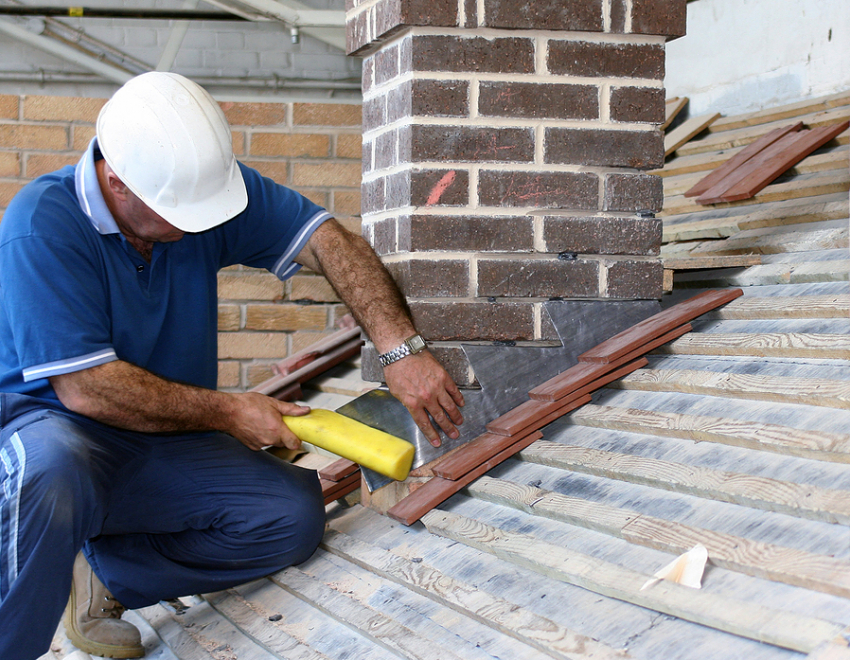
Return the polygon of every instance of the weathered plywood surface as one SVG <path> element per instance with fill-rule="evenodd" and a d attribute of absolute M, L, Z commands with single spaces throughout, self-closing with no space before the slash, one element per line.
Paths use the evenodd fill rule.
<path fill-rule="evenodd" d="M 622 453 L 541 440 L 519 454 L 523 460 L 568 470 L 574 470 L 593 475 L 716 500 L 813 520 L 835 523 L 850 524 L 850 500 L 846 491 L 830 489 L 783 480 Z"/>
<path fill-rule="evenodd" d="M 805 333 L 726 333 L 722 334 L 702 333 L 691 333 L 657 349 L 656 353 L 669 354 L 750 356 L 755 357 L 795 357 L 815 359 L 850 359 L 850 336 L 844 335 Z"/>
<path fill-rule="evenodd" d="M 529 535 L 497 529 L 482 522 L 444 511 L 436 510 L 426 515 L 423 520 L 430 531 L 458 541 L 539 572 L 554 579 L 577 585 L 592 591 L 744 637 L 803 652 L 810 652 L 824 640 L 837 634 L 844 627 L 833 622 L 791 614 L 756 604 L 692 589 L 664 581 L 657 583 L 645 590 L 640 589 L 651 576 L 602 560 L 542 541 Z"/>

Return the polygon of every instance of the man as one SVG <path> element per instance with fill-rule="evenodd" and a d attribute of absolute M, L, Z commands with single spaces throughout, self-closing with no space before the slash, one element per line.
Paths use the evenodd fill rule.
<path fill-rule="evenodd" d="M 31 660 L 45 653 L 67 602 L 65 625 L 74 644 L 91 654 L 135 658 L 144 654 L 137 629 L 119 618 L 124 607 L 139 608 L 169 597 L 222 589 L 257 578 L 310 557 L 324 532 L 324 511 L 316 474 L 284 463 L 259 450 L 268 446 L 299 447 L 280 416 L 306 414 L 309 409 L 253 393 L 235 394 L 216 392 L 216 272 L 235 263 L 267 268 L 283 280 L 303 265 L 326 275 L 384 357 L 386 382 L 434 445 L 440 442 L 428 415 L 451 437 L 456 437 L 463 396 L 428 351 L 411 351 L 406 341 L 416 334 L 398 290 L 366 242 L 341 228 L 324 209 L 234 160 L 229 127 L 219 107 L 203 89 L 179 75 L 151 72 L 130 80 L 104 107 L 97 121 L 97 136 L 77 166 L 43 176 L 26 186 L 11 203 L 0 226 L 0 497 L 0 659 Z"/>

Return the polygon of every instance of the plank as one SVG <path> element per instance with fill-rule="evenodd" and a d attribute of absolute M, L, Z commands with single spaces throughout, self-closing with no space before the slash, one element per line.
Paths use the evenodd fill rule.
<path fill-rule="evenodd" d="M 351 377 L 345 378 L 326 376 L 323 375 L 305 384 L 305 388 L 322 392 L 340 394 L 352 397 L 356 397 L 380 387 L 382 383 L 366 381 L 359 378 Z"/>
<path fill-rule="evenodd" d="M 749 144 L 775 128 L 786 124 L 787 120 L 780 120 L 712 134 L 700 140 L 683 145 L 677 153 L 681 156 L 706 152 L 722 150 Z M 801 121 L 808 127 L 814 127 L 832 124 L 841 123 L 850 117 L 850 106 L 845 105 L 827 110 L 798 116 L 797 119 Z"/>
<path fill-rule="evenodd" d="M 713 255 L 709 256 L 697 255 L 679 258 L 663 258 L 662 262 L 665 269 L 674 270 L 689 270 L 713 268 L 736 267 L 743 267 L 762 264 L 761 255 L 745 254 L 739 255 Z"/>
<path fill-rule="evenodd" d="M 850 247 L 850 233 L 847 226 L 821 229 L 807 230 L 801 226 L 800 231 L 777 231 L 777 227 L 770 230 L 750 230 L 720 241 L 704 241 L 692 249 L 691 255 L 772 254 L 815 251 Z"/>
<path fill-rule="evenodd" d="M 555 658 L 578 660 L 585 659 L 611 660 L 630 657 L 627 653 L 614 649 L 504 599 L 481 590 L 475 585 L 458 580 L 422 562 L 414 563 L 393 553 L 335 531 L 329 531 L 321 542 L 324 549 L 385 579 L 390 580 L 457 612 L 474 619 Z"/>
<path fill-rule="evenodd" d="M 387 515 L 391 518 L 408 526 L 414 523 L 427 513 L 463 488 L 474 480 L 542 437 L 542 433 L 537 431 L 524 438 L 517 440 L 509 447 L 501 451 L 485 462 L 456 480 L 447 479 L 436 476 L 388 510 Z M 580 399 L 583 403 L 586 399 Z M 589 395 L 586 400 L 590 400 Z"/>
<path fill-rule="evenodd" d="M 785 126 L 776 128 L 745 147 L 720 166 L 712 171 L 709 175 L 703 178 L 684 193 L 684 197 L 699 197 L 720 183 L 735 170 L 758 154 L 767 147 L 787 135 L 801 130 L 803 126 L 802 121 Z"/>
<path fill-rule="evenodd" d="M 689 214 L 681 215 L 682 221 L 675 217 L 665 217 L 662 241 L 666 242 L 710 238 L 720 238 L 732 236 L 742 231 L 756 229 L 847 218 L 849 213 L 846 195 L 840 194 L 821 200 L 795 199 L 773 204 L 767 204 L 762 208 L 749 209 L 746 205 L 738 209 L 740 213 L 718 217 L 703 218 Z"/>
<path fill-rule="evenodd" d="M 850 259 L 846 260 L 834 260 L 790 262 L 786 261 L 753 266 L 745 269 L 718 269 L 702 271 L 680 271 L 674 274 L 674 280 L 680 287 L 696 287 L 701 288 L 731 286 L 739 287 L 778 284 L 788 284 L 847 281 L 850 276 Z"/>
<path fill-rule="evenodd" d="M 832 380 L 821 378 L 809 378 L 770 376 L 742 373 L 720 373 L 712 371 L 657 369 L 641 369 L 608 386 L 617 389 L 662 392 L 676 392 L 751 400 L 810 405 L 850 410 L 850 381 Z"/>
<path fill-rule="evenodd" d="M 272 395 L 276 392 L 295 383 L 299 383 L 314 377 L 351 357 L 360 353 L 360 349 L 364 341 L 358 336 L 332 350 L 290 373 L 285 375 L 275 376 L 254 387 L 250 391 L 268 395 Z"/>
<path fill-rule="evenodd" d="M 701 116 L 690 118 L 665 135 L 664 143 L 665 151 L 665 157 L 676 151 L 694 137 L 703 131 L 722 115 L 719 113 L 712 113 Z"/>
<path fill-rule="evenodd" d="M 671 331 L 608 363 L 580 362 L 541 384 L 529 391 L 529 396 L 532 400 L 543 401 L 556 401 L 568 395 L 572 392 L 603 376 L 611 371 L 638 359 L 642 358 L 644 354 L 692 330 L 690 324 L 685 324 Z"/>
<path fill-rule="evenodd" d="M 706 312 L 721 306 L 742 295 L 743 291 L 739 289 L 727 290 L 707 291 L 666 309 L 631 327 L 578 356 L 579 362 L 610 362 L 644 346 L 648 342 L 671 331 L 676 328 L 693 320 Z"/>
<path fill-rule="evenodd" d="M 698 544 L 706 546 L 711 564 L 748 575 L 843 597 L 850 595 L 850 562 L 797 549 L 756 541 L 728 533 L 705 529 L 534 487 L 488 477 L 484 477 L 469 487 L 471 496 L 500 505 L 611 535 L 635 544 L 678 555 L 686 552 Z"/>
<path fill-rule="evenodd" d="M 757 111 L 721 118 L 711 126 L 710 132 L 718 132 L 751 126 L 823 111 L 839 106 L 850 104 L 850 91 L 844 91 L 838 93 L 813 99 L 808 99 L 790 104 L 786 104 Z"/>
<path fill-rule="evenodd" d="M 327 656 L 288 634 L 284 626 L 268 618 L 273 612 L 264 611 L 255 603 L 250 603 L 234 589 L 206 595 L 205 600 L 219 612 L 277 656 L 284 657 L 288 660 L 328 660 Z"/>
<path fill-rule="evenodd" d="M 716 201 L 731 202 L 751 198 L 804 158 L 845 130 L 850 126 L 850 120 L 836 125 L 819 127 L 786 136 L 753 158 L 735 172 L 735 178 L 732 184 L 720 191 L 710 190 L 698 198 L 699 203 L 704 204 Z M 771 152 L 775 145 L 776 153 Z"/>
<path fill-rule="evenodd" d="M 664 580 L 645 590 L 640 590 L 650 576 L 527 535 L 498 528 L 447 511 L 432 511 L 422 519 L 430 532 L 454 540 L 561 581 L 613 598 L 743 637 L 806 653 L 844 628 L 840 624 L 774 609 L 752 602 L 745 602 L 702 590 L 696 590 Z"/>
<path fill-rule="evenodd" d="M 359 470 L 359 466 L 355 462 L 341 458 L 322 468 L 318 471 L 320 478 L 324 479 L 328 481 L 337 482 Z"/>
<path fill-rule="evenodd" d="M 573 413 L 569 419 L 572 424 L 589 427 L 610 429 L 628 432 L 710 442 L 751 449 L 769 451 L 780 454 L 833 462 L 850 463 L 850 434 L 814 431 L 755 421 L 655 411 L 651 410 L 594 405 L 588 405 Z"/>
<path fill-rule="evenodd" d="M 421 636 L 409 628 L 402 625 L 363 602 L 335 590 L 321 581 L 308 575 L 297 568 L 291 567 L 270 576 L 271 580 L 290 593 L 383 648 L 412 660 L 461 660 L 459 656 L 447 648 Z"/>
<path fill-rule="evenodd" d="M 343 497 L 356 490 L 360 487 L 360 474 L 359 470 L 357 472 L 349 475 L 338 482 L 334 482 L 320 479 L 320 482 L 325 505 Z"/>
<path fill-rule="evenodd" d="M 648 363 L 645 358 L 641 358 L 594 380 L 562 398 L 552 402 L 530 399 L 486 425 L 487 430 L 498 435 L 510 436 L 539 429 L 552 421 L 549 417 L 560 410 L 564 405 L 575 399 L 591 393 L 607 384 L 640 368 Z M 555 419 L 565 413 L 559 413 Z"/>
<path fill-rule="evenodd" d="M 665 101 L 665 119 L 659 128 L 664 131 L 673 121 L 676 117 L 684 108 L 688 102 L 688 97 L 674 97 Z"/>
<path fill-rule="evenodd" d="M 722 308 L 708 313 L 702 317 L 708 319 L 752 320 L 757 319 L 797 319 L 820 318 L 850 318 L 850 294 L 832 294 L 826 295 L 792 296 L 758 297 L 743 296 L 731 302 Z"/>
<path fill-rule="evenodd" d="M 812 197 L 834 193 L 842 193 L 850 190 L 850 172 L 841 169 L 832 171 L 801 175 L 789 180 L 771 184 L 753 197 L 732 202 L 722 202 L 712 207 L 725 208 Z M 688 212 L 701 210 L 705 208 L 696 201 L 678 195 L 665 199 L 662 216 L 683 214 Z"/>
<path fill-rule="evenodd" d="M 850 335 L 807 333 L 691 333 L 655 350 L 659 353 L 672 354 L 740 356 L 759 357 L 799 357 L 817 359 L 850 359 Z"/>
<path fill-rule="evenodd" d="M 544 465 L 715 500 L 807 519 L 831 523 L 850 524 L 850 498 L 847 491 L 824 488 L 765 477 L 667 461 L 646 457 L 575 446 L 541 440 L 519 454 L 519 459 Z"/>

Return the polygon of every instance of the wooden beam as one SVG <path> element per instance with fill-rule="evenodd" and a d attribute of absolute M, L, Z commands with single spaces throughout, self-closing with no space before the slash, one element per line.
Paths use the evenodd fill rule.
<path fill-rule="evenodd" d="M 691 270 L 715 268 L 744 267 L 762 264 L 762 259 L 761 255 L 745 254 L 742 255 L 696 255 L 678 258 L 663 258 L 662 262 L 665 269 L 674 270 Z"/>
<path fill-rule="evenodd" d="M 456 480 L 434 477 L 415 491 L 389 509 L 386 514 L 391 518 L 408 526 L 417 521 L 424 515 L 479 477 L 542 437 L 542 433 L 538 431 L 526 437 L 515 441 L 510 447 L 501 451 L 485 462 Z"/>
<path fill-rule="evenodd" d="M 310 576 L 295 567 L 291 567 L 272 575 L 269 579 L 290 593 L 371 641 L 393 653 L 412 660 L 460 660 L 462 659 L 447 647 L 425 637 L 402 625 L 390 617 L 372 608 L 354 595 L 347 595 L 335 590 L 320 580 Z"/>
<path fill-rule="evenodd" d="M 850 359 L 850 335 L 807 333 L 691 333 L 660 347 L 655 352 L 669 354 L 740 356 L 759 357 L 799 357 L 817 359 Z"/>
<path fill-rule="evenodd" d="M 850 410 L 850 381 L 792 377 L 770 376 L 741 373 L 720 373 L 711 371 L 650 369 L 641 369 L 608 386 L 617 389 L 662 392 L 675 392 L 742 399 L 819 406 Z"/>
<path fill-rule="evenodd" d="M 706 312 L 721 306 L 742 295 L 743 291 L 739 289 L 706 291 L 685 301 L 672 306 L 648 318 L 581 354 L 578 358 L 580 362 L 593 362 L 608 363 L 642 347 L 651 340 L 691 321 Z"/>
<path fill-rule="evenodd" d="M 395 554 L 332 530 L 323 537 L 322 548 L 385 579 L 390 580 L 457 612 L 474 619 L 555 658 L 566 660 L 610 660 L 629 658 L 628 654 L 573 631 L 516 604 L 481 590 L 476 585 L 463 582 L 437 570 L 424 562 L 414 563 Z"/>
<path fill-rule="evenodd" d="M 850 525 L 850 501 L 845 490 L 832 490 L 811 485 L 660 460 L 646 457 L 600 450 L 541 440 L 519 454 L 519 459 L 549 466 L 716 500 L 817 521 Z"/>
<path fill-rule="evenodd" d="M 850 435 L 823 431 L 814 431 L 755 421 L 663 412 L 651 410 L 592 405 L 587 405 L 570 416 L 571 423 L 582 426 L 610 429 L 643 434 L 711 442 L 750 449 L 771 451 L 780 454 L 833 462 L 850 463 Z"/>
<path fill-rule="evenodd" d="M 844 91 L 839 93 L 757 111 L 721 118 L 711 126 L 710 132 L 718 132 L 773 122 L 824 111 L 837 107 L 850 104 L 850 91 Z"/>
<path fill-rule="evenodd" d="M 667 134 L 664 139 L 665 155 L 667 157 L 703 131 L 721 116 L 720 112 L 704 115 L 688 119 Z"/>
<path fill-rule="evenodd" d="M 733 237 L 717 241 L 703 241 L 689 253 L 693 256 L 726 255 L 743 254 L 770 254 L 793 253 L 845 248 L 850 247 L 850 233 L 847 226 L 822 229 L 806 229 L 804 225 L 797 231 L 782 231 L 777 228 L 753 230 L 739 233 Z"/>
<path fill-rule="evenodd" d="M 535 571 L 545 576 L 584 588 L 599 594 L 747 638 L 806 653 L 812 650 L 824 640 L 837 634 L 844 628 L 840 624 L 766 607 L 751 601 L 745 602 L 702 590 L 697 590 L 667 581 L 661 581 L 646 589 L 641 589 L 650 576 L 531 536 L 498 528 L 447 511 L 432 511 L 422 519 L 430 532 L 456 541 Z"/>
<path fill-rule="evenodd" d="M 708 319 L 732 319 L 736 320 L 779 319 L 834 318 L 850 318 L 850 294 L 833 294 L 829 295 L 754 297 L 745 296 L 733 301 L 720 309 L 707 313 L 703 318 Z"/>
<path fill-rule="evenodd" d="M 698 544 L 706 546 L 711 564 L 748 575 L 843 597 L 850 597 L 850 562 L 829 556 L 762 542 L 722 532 L 697 527 L 550 491 L 485 476 L 469 487 L 471 496 L 504 506 L 509 506 L 531 515 L 537 515 L 611 535 L 635 544 L 678 555 L 686 552 Z"/>
<path fill-rule="evenodd" d="M 665 101 L 665 119 L 659 128 L 664 131 L 673 121 L 676 117 L 684 108 L 688 102 L 688 97 L 674 97 Z"/>

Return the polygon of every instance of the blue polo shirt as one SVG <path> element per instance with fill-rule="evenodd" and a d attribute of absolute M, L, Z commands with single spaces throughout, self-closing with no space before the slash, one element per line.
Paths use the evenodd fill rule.
<path fill-rule="evenodd" d="M 118 359 L 136 364 L 166 378 L 214 389 L 217 383 L 217 271 L 235 264 L 267 269 L 284 280 L 301 268 L 293 260 L 319 225 L 332 216 L 301 195 L 240 164 L 248 194 L 248 206 L 240 215 L 209 231 L 187 235 L 174 243 L 154 243 L 151 263 L 147 263 L 120 232 L 102 197 L 94 166 L 100 156 L 94 139 L 79 163 L 33 180 L 12 200 L 0 224 L 0 392 L 25 394 L 44 399 L 58 399 L 47 378 L 99 365 Z"/>

